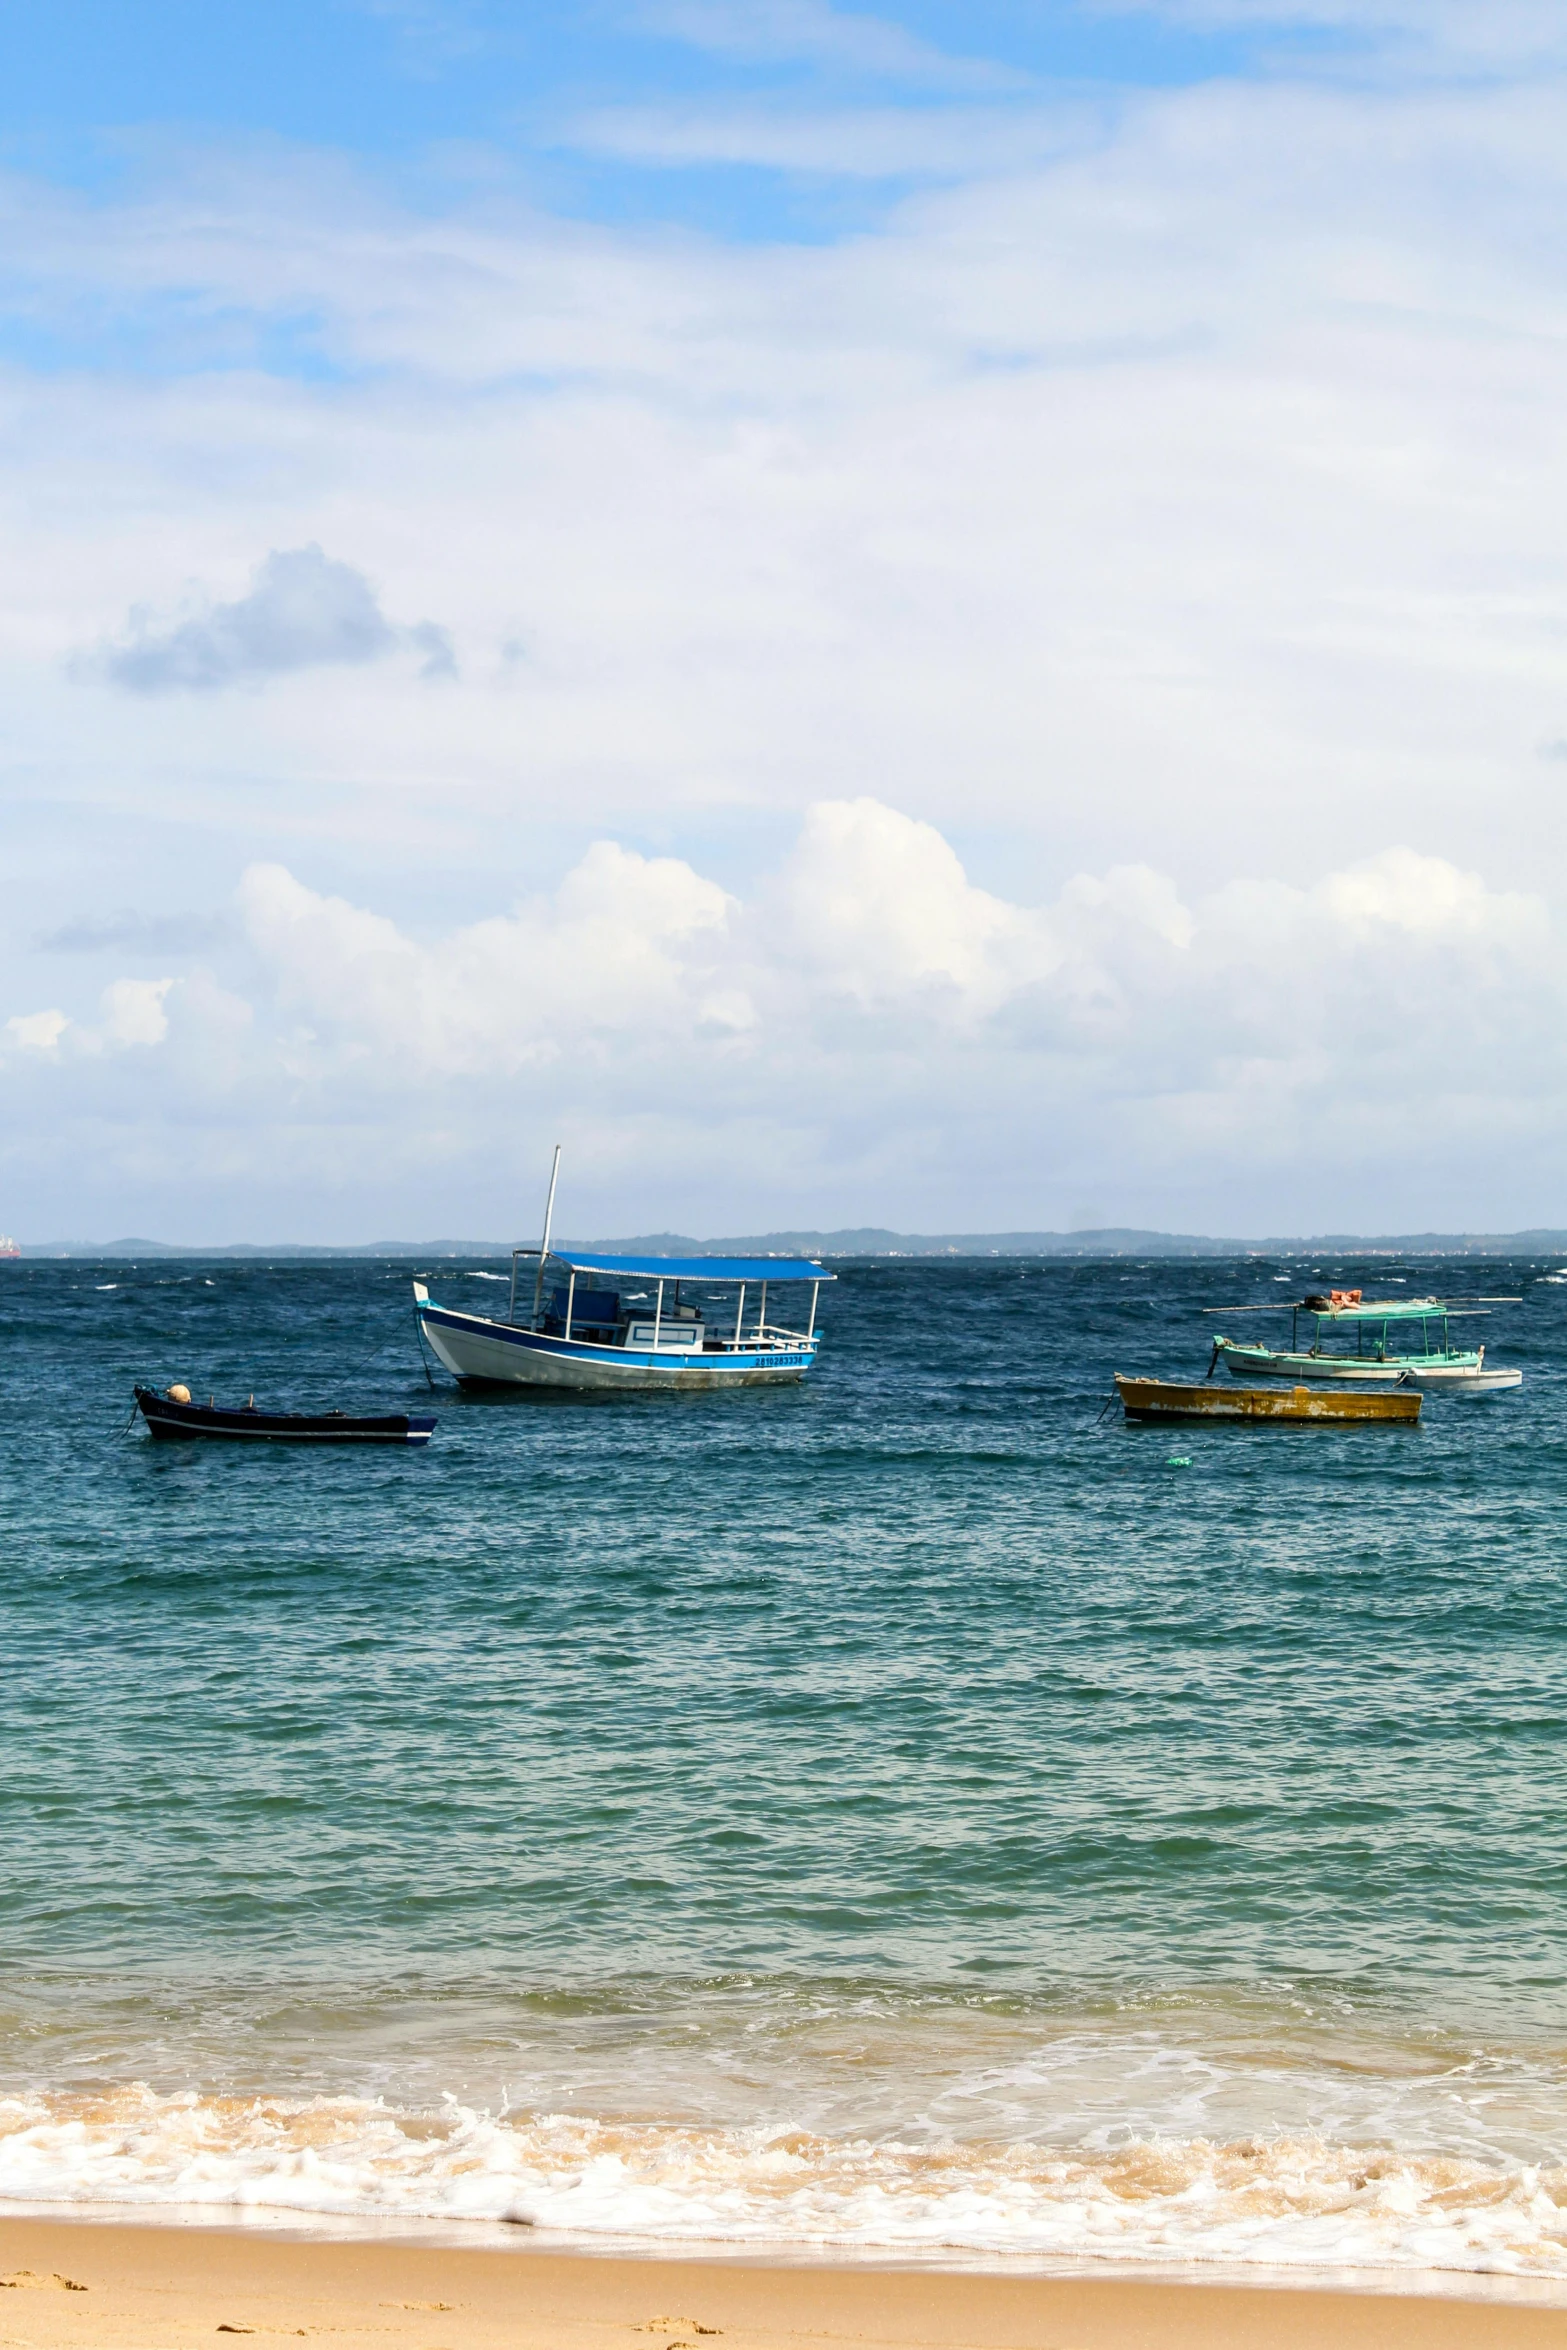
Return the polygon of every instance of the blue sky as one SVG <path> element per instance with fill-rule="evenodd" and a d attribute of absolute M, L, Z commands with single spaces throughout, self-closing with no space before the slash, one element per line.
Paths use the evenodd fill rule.
<path fill-rule="evenodd" d="M 0 787 L 9 886 L 0 932 L 0 1228 L 312 1239 L 510 1227 L 519 1177 L 566 1137 L 576 1230 L 1123 1222 L 1233 1231 L 1567 1223 L 1567 847 L 1557 809 L 1567 758 L 1566 21 L 1553 0 L 1215 0 L 839 9 L 826 0 L 639 0 L 564 8 L 385 0 L 24 8 L 0 0 Z"/>
<path fill-rule="evenodd" d="M 1174 25 L 1150 9 L 1118 12 L 1029 0 L 982 0 L 858 12 L 817 7 L 635 7 L 601 0 L 504 6 L 496 0 L 237 0 L 218 10 L 194 0 L 60 0 L 46 12 L 9 0 L 0 12 L 4 57 L 0 120 L 13 153 L 67 155 L 77 140 L 151 126 L 273 134 L 407 163 L 435 140 L 483 140 L 518 155 L 555 149 L 561 117 L 587 103 L 757 94 L 814 99 L 878 96 L 930 104 L 1059 80 L 1160 87 L 1238 70 L 1277 46 L 1277 27 L 1219 31 Z"/>
<path fill-rule="evenodd" d="M 217 9 L 194 0 L 65 0 L 45 11 L 9 0 L 0 9 L 0 133 L 8 158 L 88 188 L 114 188 L 172 138 L 284 139 L 344 152 L 397 176 L 413 201 L 431 202 L 477 171 L 507 172 L 560 209 L 596 219 L 685 220 L 723 238 L 826 236 L 858 226 L 916 173 L 792 173 L 757 165 L 644 167 L 594 151 L 577 126 L 607 110 L 761 103 L 784 110 L 888 108 L 930 115 L 979 106 L 1001 117 L 1058 90 L 1115 93 L 1269 71 L 1301 53 L 1354 60 L 1367 46 L 1353 28 L 1270 21 L 1249 26 L 1181 24 L 1151 7 L 1072 6 L 1063 0 L 936 0 L 874 12 L 831 9 L 824 0 L 694 0 L 690 6 L 488 0 L 241 0 Z"/>

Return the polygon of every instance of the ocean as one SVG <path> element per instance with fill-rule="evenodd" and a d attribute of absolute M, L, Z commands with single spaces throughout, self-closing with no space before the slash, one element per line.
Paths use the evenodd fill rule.
<path fill-rule="evenodd" d="M 1567 1272 L 1547 1261 L 1301 1261 L 860 1262 L 824 1294 L 821 1367 L 799 1390 L 612 1401 L 442 1390 L 426 1453 L 161 1446 L 124 1427 L 133 1380 L 272 1405 L 427 1406 L 406 1263 L 28 1262 L 3 1268 L 5 1449 L 0 1482 L 0 2200 L 28 2207 L 528 2231 L 535 2244 L 772 2250 L 842 2257 L 1501 2273 L 1567 2281 L 1567 1594 L 1563 1524 Z M 1519 1293 L 1473 1330 L 1527 1378 L 1512 1395 L 1429 1401 L 1420 1428 L 1129 1428 L 1103 1408 L 1113 1370 L 1200 1375 L 1219 1302 L 1277 1299 L 1329 1278 L 1375 1289 Z M 436 1296 L 479 1307 L 502 1296 L 493 1264 L 427 1266 Z"/>

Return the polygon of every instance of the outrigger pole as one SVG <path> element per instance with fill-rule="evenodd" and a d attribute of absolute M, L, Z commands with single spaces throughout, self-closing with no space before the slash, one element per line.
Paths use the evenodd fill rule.
<path fill-rule="evenodd" d="M 1301 1301 L 1268 1301 L 1259 1303 L 1204 1307 L 1198 1310 L 1205 1314 L 1233 1316 L 1240 1314 L 1311 1310 Z M 1466 1306 L 1487 1306 L 1497 1304 L 1520 1304 L 1526 1301 L 1520 1296 L 1493 1296 L 1476 1295 L 1440 1301 L 1443 1310 Z M 1373 1321 L 1381 1308 L 1398 1301 L 1374 1300 L 1370 1305 L 1343 1310 L 1340 1317 L 1347 1320 L 1355 1316 Z"/>

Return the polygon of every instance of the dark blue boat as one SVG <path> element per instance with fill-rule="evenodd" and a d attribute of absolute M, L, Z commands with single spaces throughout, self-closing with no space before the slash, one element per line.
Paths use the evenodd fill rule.
<path fill-rule="evenodd" d="M 238 1408 L 201 1405 L 172 1391 L 163 1394 L 137 1386 L 134 1395 L 152 1437 L 160 1439 L 215 1439 L 328 1444 L 362 1443 L 426 1445 L 436 1424 L 435 1415 L 351 1416 L 339 1410 L 317 1415 L 260 1411 L 251 1404 Z"/>

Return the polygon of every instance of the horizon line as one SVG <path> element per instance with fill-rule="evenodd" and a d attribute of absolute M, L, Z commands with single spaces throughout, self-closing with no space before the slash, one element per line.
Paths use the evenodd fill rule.
<path fill-rule="evenodd" d="M 1283 1234 L 1248 1237 L 1181 1233 L 1152 1228 L 1117 1226 L 930 1234 L 863 1226 L 807 1229 L 703 1239 L 673 1232 L 565 1241 L 563 1247 L 673 1255 L 736 1254 L 854 1257 L 1140 1254 L 1274 1255 L 1333 1250 L 1380 1254 L 1504 1253 L 1567 1250 L 1567 1228 L 1533 1227 L 1507 1232 L 1455 1231 Z M 111 1241 L 64 1240 L 14 1243 L 21 1260 L 120 1259 L 141 1254 L 188 1258 L 241 1256 L 442 1258 L 509 1257 L 515 1245 L 491 1240 L 428 1239 L 361 1242 L 174 1242 L 126 1235 Z"/>

